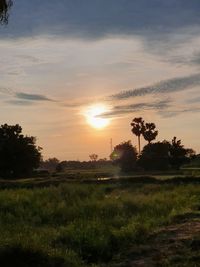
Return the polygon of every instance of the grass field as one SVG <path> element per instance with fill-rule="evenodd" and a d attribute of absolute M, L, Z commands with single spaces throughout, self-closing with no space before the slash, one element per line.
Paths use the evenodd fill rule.
<path fill-rule="evenodd" d="M 200 182 L 198 178 L 181 180 L 179 181 L 170 179 L 166 182 L 146 177 L 145 179 L 133 178 L 102 182 L 70 182 L 54 183 L 46 178 L 45 183 L 38 187 L 34 185 L 43 179 L 27 180 L 18 181 L 17 189 L 14 181 L 14 188 L 5 181 L 0 193 L 0 266 L 53 266 L 82 267 L 91 266 L 95 267 L 106 266 L 129 266 L 125 263 L 129 257 L 133 260 L 143 253 L 141 249 L 144 245 L 151 247 L 153 243 L 150 239 L 154 233 L 164 227 L 168 227 L 181 218 L 189 218 L 193 220 L 198 220 L 200 209 Z M 178 254 L 162 260 L 162 266 L 196 266 L 200 256 L 199 251 L 192 251 L 192 243 L 187 242 L 184 265 Z M 198 245 L 200 238 L 196 236 Z"/>

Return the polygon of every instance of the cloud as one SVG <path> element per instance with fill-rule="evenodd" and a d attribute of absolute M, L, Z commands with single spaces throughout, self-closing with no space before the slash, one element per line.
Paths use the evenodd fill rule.
<path fill-rule="evenodd" d="M 87 105 L 91 103 L 91 100 L 76 101 L 71 100 L 73 101 L 69 102 L 67 102 L 61 103 L 61 106 L 68 108 L 76 108 Z"/>
<path fill-rule="evenodd" d="M 190 63 L 197 65 L 200 65 L 200 52 L 196 53 L 198 52 L 194 53 L 190 60 Z"/>
<path fill-rule="evenodd" d="M 161 116 L 165 118 L 169 118 L 180 115 L 186 113 L 193 113 L 200 112 L 200 108 L 198 107 L 190 107 L 189 109 L 185 108 L 187 109 L 183 109 L 175 110 L 177 109 L 167 110 L 168 111 L 164 110 L 159 113 L 160 115 Z"/>
<path fill-rule="evenodd" d="M 43 95 L 36 94 L 20 93 L 16 93 L 15 96 L 16 98 L 21 99 L 28 101 L 55 101 Z"/>
<path fill-rule="evenodd" d="M 125 91 L 120 92 L 116 94 L 110 96 L 110 99 L 117 100 L 124 100 L 135 97 L 148 95 L 157 94 L 167 94 L 187 90 L 200 85 L 200 73 L 199 73 L 184 77 L 180 77 L 166 80 L 156 83 L 150 86 L 143 87 Z"/>
<path fill-rule="evenodd" d="M 9 100 L 5 102 L 12 105 L 25 106 L 29 106 L 34 104 L 34 102 L 30 101 L 16 100 Z"/>
<path fill-rule="evenodd" d="M 0 87 L 0 93 L 6 95 L 12 95 L 13 93 L 11 89 L 3 87 Z"/>
<path fill-rule="evenodd" d="M 41 60 L 38 58 L 34 56 L 26 55 L 16 55 L 16 58 L 31 62 L 32 63 L 39 63 Z"/>
<path fill-rule="evenodd" d="M 19 104 L 25 105 L 26 102 L 27 104 L 27 105 L 31 103 L 38 102 L 46 101 L 51 102 L 56 102 L 56 100 L 50 98 L 44 95 L 36 94 L 27 93 L 19 92 L 15 92 L 12 90 L 8 88 L 2 88 L 4 87 L 0 88 L 0 93 L 8 97 L 10 97 L 15 98 L 7 101 L 12 104 L 14 104 L 21 105 Z"/>
<path fill-rule="evenodd" d="M 178 106 L 176 102 L 173 103 L 171 99 L 165 99 L 165 100 L 154 102 L 149 103 L 143 102 L 131 104 L 121 105 L 115 106 L 109 111 L 97 116 L 97 117 L 106 118 L 114 118 L 123 117 L 124 115 L 133 113 L 138 112 L 143 112 L 150 111 L 150 110 L 158 113 L 161 117 L 168 118 L 172 117 L 177 116 L 184 113 L 195 113 L 200 111 L 200 108 L 196 106 L 192 105 L 188 106 L 183 105 L 179 105 Z"/>
<path fill-rule="evenodd" d="M 1 36 L 14 37 L 27 37 L 41 35 L 53 35 L 69 37 L 88 38 L 96 39 L 105 37 L 109 35 L 141 35 L 152 39 L 152 34 L 157 35 L 164 35 L 184 28 L 188 28 L 196 26 L 198 27 L 200 23 L 200 15 L 199 17 L 200 4 L 199 0 L 170 0 L 166 1 L 162 0 L 102 0 L 61 0 L 57 1 L 53 0 L 35 0 L 33 1 L 21 0 L 19 1 L 14 1 L 14 5 L 10 17 L 9 25 L 1 32 Z"/>
<path fill-rule="evenodd" d="M 170 101 L 168 98 L 167 100 L 159 101 L 160 102 L 146 103 L 140 103 L 124 105 L 115 106 L 115 109 L 126 110 L 132 110 L 149 109 L 153 108 L 156 109 L 162 109 L 168 107 L 168 106 L 170 102 Z"/>
<path fill-rule="evenodd" d="M 200 96 L 187 100 L 188 103 L 199 103 L 200 101 Z"/>
<path fill-rule="evenodd" d="M 105 118 L 112 117 L 117 117 L 134 112 L 150 110 L 165 110 L 170 106 L 170 102 L 172 102 L 168 99 L 157 102 L 147 103 L 139 103 L 123 105 L 114 106 L 112 110 L 104 113 L 98 116 L 101 117 Z"/>

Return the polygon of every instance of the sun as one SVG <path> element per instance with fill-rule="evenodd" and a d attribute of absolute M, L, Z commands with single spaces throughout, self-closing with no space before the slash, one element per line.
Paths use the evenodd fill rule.
<path fill-rule="evenodd" d="M 102 129 L 109 125 L 110 121 L 110 119 L 101 117 L 101 115 L 108 111 L 109 109 L 105 105 L 101 104 L 96 104 L 87 108 L 84 114 L 86 118 L 87 123 L 91 126 L 96 129 Z"/>

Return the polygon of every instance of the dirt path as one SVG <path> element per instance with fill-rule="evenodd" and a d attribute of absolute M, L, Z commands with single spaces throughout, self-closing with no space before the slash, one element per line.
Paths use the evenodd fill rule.
<path fill-rule="evenodd" d="M 117 265 L 120 267 L 162 267 L 166 266 L 171 267 L 171 266 L 188 267 L 200 267 L 200 216 L 190 216 L 193 214 L 188 214 L 185 219 L 181 219 L 179 222 L 167 227 L 161 229 L 153 235 L 145 245 L 138 246 L 131 249 L 128 256 L 128 260 L 122 264 Z"/>

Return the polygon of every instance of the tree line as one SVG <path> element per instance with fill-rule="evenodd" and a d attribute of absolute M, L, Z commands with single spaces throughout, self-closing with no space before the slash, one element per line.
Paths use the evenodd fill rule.
<path fill-rule="evenodd" d="M 68 170 L 91 170 L 104 167 L 107 166 L 109 166 L 113 163 L 105 158 L 103 158 L 97 159 L 98 155 L 96 153 L 96 158 L 95 160 L 90 158 L 90 160 L 89 161 L 69 160 L 60 161 L 56 158 L 51 158 L 44 160 L 41 161 L 40 166 L 41 170 L 47 170 L 51 173 L 58 172 L 64 172 Z"/>
<path fill-rule="evenodd" d="M 178 170 L 182 165 L 187 163 L 194 159 L 195 155 L 195 151 L 190 148 L 185 148 L 181 141 L 176 138 L 178 137 L 173 137 L 171 141 L 164 140 L 162 141 L 151 143 L 157 138 L 158 132 L 154 123 L 147 123 L 140 117 L 132 119 L 131 125 L 131 130 L 134 135 L 138 138 L 138 151 L 131 143 L 131 141 L 123 142 L 115 146 L 113 151 L 110 156 L 110 157 L 114 164 L 118 164 L 123 172 L 131 171 L 136 170 L 163 170 L 174 169 Z M 149 143 L 143 147 L 141 152 L 141 136 Z"/>
<path fill-rule="evenodd" d="M 89 169 L 100 168 L 104 166 L 108 166 L 112 163 L 120 166 L 122 171 L 125 172 L 137 170 L 137 171 L 144 170 L 158 170 L 179 169 L 184 164 L 189 162 L 195 158 L 195 151 L 189 148 L 185 148 L 181 141 L 174 136 L 171 141 L 164 140 L 160 142 L 155 142 L 158 132 L 154 123 L 145 123 L 142 118 L 134 118 L 131 124 L 131 130 L 138 140 L 138 152 L 135 146 L 132 145 L 130 141 L 123 142 L 115 146 L 113 151 L 110 156 L 110 160 L 105 159 L 98 159 L 98 154 L 90 154 L 89 156 L 90 160 L 81 162 L 79 161 L 60 161 L 54 157 L 44 161 L 41 154 L 42 148 L 36 145 L 36 139 L 35 137 L 22 134 L 22 127 L 17 124 L 15 125 L 11 125 L 5 124 L 0 126 L 0 177 L 5 178 L 13 178 L 28 177 L 32 175 L 34 170 L 41 168 L 49 170 L 50 172 L 57 171 L 63 171 L 71 168 L 74 169 Z M 142 150 L 140 144 L 142 136 L 147 143 Z"/>

